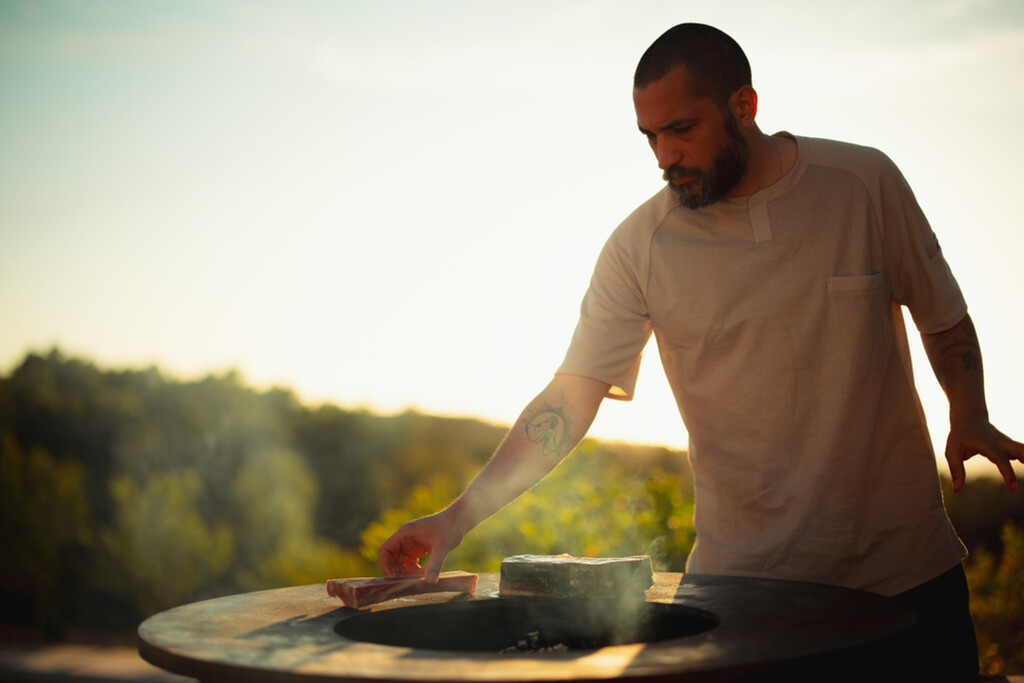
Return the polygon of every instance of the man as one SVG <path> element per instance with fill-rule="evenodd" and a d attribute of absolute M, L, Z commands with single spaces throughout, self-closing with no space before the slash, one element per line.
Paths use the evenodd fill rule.
<path fill-rule="evenodd" d="M 643 54 L 636 71 L 633 94 L 639 129 L 647 138 L 669 185 L 630 215 L 611 236 L 598 261 L 568 353 L 556 376 L 529 406 L 481 473 L 448 508 L 402 526 L 379 550 L 385 574 L 424 573 L 433 582 L 445 558 L 469 530 L 541 479 L 585 435 L 603 398 L 631 398 L 641 351 L 652 333 L 690 437 L 690 456 L 695 478 L 697 540 L 686 571 L 821 582 L 898 596 L 916 608 L 924 641 L 939 644 L 944 673 L 959 668 L 967 678 L 977 674 L 977 662 L 961 560 L 966 553 L 944 511 L 931 444 L 913 383 L 901 306 L 907 306 L 922 335 L 929 359 L 950 401 L 951 431 L 946 452 L 955 491 L 964 485 L 964 460 L 978 453 L 994 462 L 1011 491 L 1017 487 L 1011 461 L 1024 461 L 1024 447 L 997 431 L 987 420 L 979 346 L 962 295 L 910 190 L 892 162 L 875 150 L 829 141 L 761 133 L 756 124 L 757 100 L 745 54 L 730 37 L 711 27 L 685 23 L 666 32 Z M 425 569 L 417 560 L 430 552 Z"/>

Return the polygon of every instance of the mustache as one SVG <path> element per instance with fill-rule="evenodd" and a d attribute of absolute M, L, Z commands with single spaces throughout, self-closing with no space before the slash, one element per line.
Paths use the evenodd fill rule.
<path fill-rule="evenodd" d="M 684 177 L 702 178 L 705 174 L 703 170 L 697 167 L 689 167 L 681 166 L 676 163 L 663 171 L 663 179 L 667 182 L 671 182 L 676 179 Z"/>

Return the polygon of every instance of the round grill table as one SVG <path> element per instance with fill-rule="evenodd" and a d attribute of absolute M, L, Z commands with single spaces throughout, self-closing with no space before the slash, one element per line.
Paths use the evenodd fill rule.
<path fill-rule="evenodd" d="M 814 584 L 734 577 L 656 573 L 654 587 L 646 594 L 649 607 L 695 615 L 707 621 L 706 630 L 677 638 L 670 634 L 644 642 L 556 652 L 469 651 L 456 642 L 446 643 L 442 649 L 364 642 L 358 619 L 398 617 L 397 624 L 427 607 L 433 613 L 496 607 L 498 574 L 481 574 L 475 597 L 443 593 L 397 599 L 361 610 L 348 609 L 327 595 L 323 584 L 235 595 L 186 605 L 152 616 L 139 626 L 140 656 L 156 666 L 209 683 L 252 681 L 307 683 L 323 681 L 643 681 L 730 681 L 762 678 L 855 680 L 899 659 L 914 620 L 912 612 L 897 602 L 873 594 Z"/>

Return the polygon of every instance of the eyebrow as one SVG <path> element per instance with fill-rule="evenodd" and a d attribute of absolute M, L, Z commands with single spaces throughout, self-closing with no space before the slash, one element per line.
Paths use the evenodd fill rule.
<path fill-rule="evenodd" d="M 696 117 L 683 117 L 671 121 L 658 129 L 658 132 L 668 130 L 682 126 L 694 125 L 700 120 Z M 650 134 L 654 131 L 650 131 L 638 125 L 639 131 L 646 135 Z"/>

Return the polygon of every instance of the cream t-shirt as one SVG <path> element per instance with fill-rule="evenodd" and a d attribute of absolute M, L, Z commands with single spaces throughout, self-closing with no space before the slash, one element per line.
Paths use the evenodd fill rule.
<path fill-rule="evenodd" d="M 621 223 L 603 249 L 581 308 L 581 316 L 560 373 L 577 374 L 608 382 L 611 398 L 632 398 L 642 350 L 652 333 L 688 432 L 696 488 L 695 517 L 697 540 L 686 571 L 810 581 L 894 594 L 928 581 L 954 566 L 966 554 L 943 508 L 934 453 L 914 385 L 901 306 L 906 306 L 920 332 L 935 333 L 951 328 L 966 316 L 966 305 L 928 223 L 898 169 L 878 150 L 825 140 L 798 137 L 799 160 L 783 179 L 747 198 L 723 201 L 696 211 L 681 207 L 667 186 Z"/>

